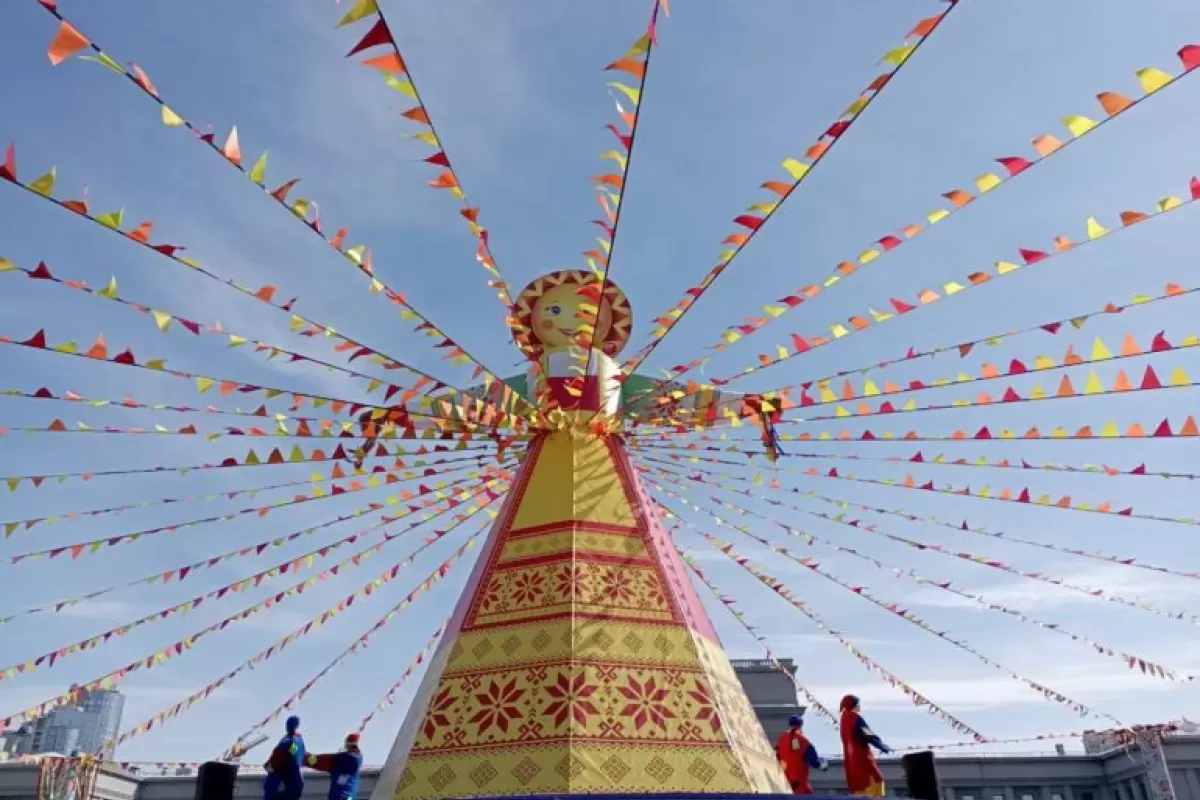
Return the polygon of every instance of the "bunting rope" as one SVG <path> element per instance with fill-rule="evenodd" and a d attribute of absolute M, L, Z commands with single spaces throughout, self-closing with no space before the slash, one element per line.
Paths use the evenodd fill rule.
<path fill-rule="evenodd" d="M 750 510 L 710 496 L 711 502 L 745 516 L 752 516 L 771 523 L 792 537 L 799 539 L 807 545 L 818 543 L 832 550 L 850 555 L 898 577 L 903 577 L 925 586 L 931 586 L 969 600 L 989 610 L 1000 612 L 1026 623 L 1068 638 L 1102 655 L 1119 660 L 1131 669 L 1139 667 L 1144 674 L 1178 683 L 1190 683 L 1194 677 L 1071 631 L 1058 624 L 1034 618 L 1020 611 L 986 599 L 976 593 L 954 587 L 951 581 L 938 581 L 927 577 L 911 569 L 897 567 L 852 548 L 844 546 L 805 530 L 799 530 L 777 520 L 760 515 Z M 725 525 L 775 550 L 778 546 L 751 533 L 745 525 L 732 522 L 663 487 L 650 479 L 655 489 L 699 512 L 712 516 L 719 526 Z M 686 491 L 690 487 L 664 476 L 665 480 Z M 794 559 L 786 547 L 778 551 Z M 768 501 L 779 507 L 778 502 Z"/>
<path fill-rule="evenodd" d="M 1092 425 L 1082 425 L 1071 434 L 1065 426 L 1057 426 L 1047 434 L 1042 434 L 1038 426 L 1031 426 L 1024 434 L 1006 427 L 993 434 L 990 426 L 984 425 L 973 433 L 958 429 L 949 434 L 923 434 L 913 430 L 900 434 L 890 430 L 884 430 L 877 433 L 868 429 L 853 434 L 848 428 L 837 432 L 823 431 L 815 436 L 811 433 L 793 434 L 776 434 L 779 440 L 785 442 L 860 443 L 864 442 L 887 443 L 968 441 L 977 442 L 1009 442 L 1021 440 L 1056 441 L 1085 440 L 1099 442 L 1132 439 L 1143 440 L 1177 438 L 1192 438 L 1200 436 L 1200 426 L 1193 415 L 1189 415 L 1173 429 L 1169 418 L 1164 418 L 1147 433 L 1145 426 L 1138 422 L 1131 423 L 1123 434 L 1115 421 L 1109 420 L 1101 425 L 1099 433 L 1095 433 Z M 675 441 L 677 436 L 659 433 L 658 441 Z M 726 438 L 715 440 L 701 434 L 699 441 L 730 441 Z M 647 441 L 641 437 L 629 437 L 631 441 L 640 445 Z M 747 444 L 757 443 L 750 440 L 738 440 Z"/>
<path fill-rule="evenodd" d="M 292 590 L 284 590 L 262 602 L 248 607 L 241 612 L 185 638 L 170 646 L 85 683 L 75 685 L 65 693 L 0 720 L 0 726 L 7 727 L 41 717 L 54 707 L 76 701 L 85 692 L 97 689 L 112 688 L 131 674 L 142 669 L 151 669 L 192 648 L 200 638 L 264 609 L 281 603 L 292 595 Z M 384 584 L 390 582 L 401 569 L 411 563 L 414 557 L 442 537 L 437 535 L 403 561 L 399 562 L 328 609 L 319 618 L 320 624 L 349 606 L 356 598 L 365 597 Z M 498 496 L 481 505 L 470 506 L 464 514 L 469 518 L 495 501 Z M 313 578 L 297 586 L 315 586 L 321 579 Z M 304 632 L 298 636 L 306 635 L 315 623 L 311 622 L 300 629 Z M 293 587 L 296 594 L 302 593 L 301 589 Z M 269 647 L 266 652 L 274 652 Z"/>
<path fill-rule="evenodd" d="M 243 671 L 253 668 L 305 635 L 315 627 L 319 628 L 330 618 L 348 606 L 355 596 L 367 597 L 374 592 L 367 588 L 362 595 L 353 595 L 280 639 L 207 686 L 105 743 L 101 751 L 114 750 L 126 741 L 150 731 L 156 724 L 160 725 L 208 697 Z M 477 539 L 484 531 L 480 531 L 473 535 L 390 610 L 364 638 L 382 628 L 413 602 L 418 595 L 428 590 L 444 576 L 456 560 L 474 548 Z M 404 562 L 396 565 L 382 576 L 366 586 L 377 587 L 393 580 L 401 568 L 411 565 L 418 550 Z M 364 642 L 360 639 L 348 651 L 352 653 Z M 444 533 L 449 533 L 462 522 L 458 522 Z M 314 683 L 328 671 L 313 678 Z"/>
<path fill-rule="evenodd" d="M 964 639 L 954 638 L 948 631 L 935 629 L 932 625 L 895 602 L 889 602 L 873 596 L 865 586 L 853 585 L 824 570 L 810 558 L 797 559 L 786 551 L 759 537 L 750 537 L 822 578 L 870 602 L 877 607 L 914 625 L 935 637 L 969 654 L 982 663 L 1000 671 L 1031 689 L 1047 700 L 1064 705 L 1082 717 L 1094 717 L 1108 720 L 1119 726 L 1124 725 L 1119 719 L 1105 712 L 1097 711 L 1086 704 L 1025 676 L 979 652 L 976 648 Z M 696 531 L 706 541 L 719 549 L 726 545 L 718 538 L 702 531 Z"/>
<path fill-rule="evenodd" d="M 431 116 L 383 13 L 376 0 L 357 0 L 354 6 L 339 20 L 338 29 L 374 16 L 375 23 L 348 54 L 347 58 L 386 45 L 392 52 L 370 57 L 361 63 L 382 72 L 388 87 L 414 100 L 416 106 L 400 113 L 403 118 L 428 129 L 411 137 L 434 148 L 436 153 L 422 160 L 443 170 L 434 180 L 426 182 L 431 188 L 449 191 L 463 205 L 460 214 L 477 240 L 476 259 L 484 270 L 492 277 L 487 286 L 495 290 L 506 311 L 505 324 L 512 326 L 511 318 L 514 300 L 491 251 L 489 232 L 478 222 L 480 209 L 470 205 L 456 171 L 453 167 Z"/>
<path fill-rule="evenodd" d="M 814 386 L 822 390 L 822 400 L 812 405 L 821 405 L 827 401 L 824 391 L 831 381 L 853 375 L 865 376 L 879 369 L 936 357 L 945 353 L 957 352 L 960 358 L 965 358 L 978 346 L 999 346 L 1007 340 L 1039 331 L 1054 336 L 1067 325 L 1079 330 L 1094 317 L 1121 313 L 1129 309 L 1156 304 L 1171 298 L 1189 296 L 1200 290 L 1200 286 L 1187 288 L 1168 282 L 1160 295 L 1134 294 L 1129 302 L 1120 305 L 1110 302 L 1103 307 L 1080 314 L 951 345 L 919 351 L 910 346 L 904 356 L 889 359 L 866 366 L 840 370 L 799 384 L 801 395 L 800 404 L 805 406 L 804 395 Z M 668 407 L 674 416 L 689 417 L 689 411 L 675 407 L 683 398 L 692 396 L 704 390 L 703 385 L 690 382 L 687 390 L 658 398 L 658 405 Z M 1049 356 L 1037 356 L 1032 370 L 1019 359 L 1011 360 L 1008 374 L 1022 374 L 1053 369 L 1046 361 Z M 746 368 L 727 379 L 711 379 L 714 386 L 723 386 L 774 364 L 770 356 L 760 355 L 760 364 Z M 1121 357 L 1133 356 L 1139 347 L 1132 335 L 1127 333 L 1120 349 Z M 885 395 L 895 389 L 880 390 L 872 381 L 864 379 L 862 392 L 863 396 Z M 1195 346 L 1189 336 L 1181 345 L 1160 344 L 1156 337 L 1149 352 Z M 763 393 L 768 398 L 779 396 L 786 409 L 790 386 Z M 1058 368 L 1085 362 L 1068 347 L 1068 354 Z M 977 380 L 991 374 L 985 363 Z M 911 388 L 906 391 L 920 391 L 928 384 L 932 387 L 937 381 L 922 382 L 920 390 Z M 959 382 L 963 375 L 960 371 L 954 382 Z M 635 414 L 634 429 L 640 423 Z M 841 399 L 858 399 L 845 397 L 844 387 Z M 999 375 L 1003 375 L 998 368 L 994 368 Z M 1092 358 L 1098 362 L 1106 359 Z"/>
<path fill-rule="evenodd" d="M 220 599 L 229 593 L 255 588 L 265 581 L 289 571 L 296 572 L 309 566 L 317 556 L 324 558 L 333 548 L 326 548 L 325 552 L 315 551 L 281 563 L 193 598 L 156 611 L 75 643 L 62 647 L 0 670 L 0 678 L 11 678 L 45 665 L 48 669 L 72 655 L 98 647 L 114 638 L 122 638 L 133 629 L 174 616 L 182 616 L 209 599 Z M 472 492 L 463 492 L 462 498 L 431 514 L 429 508 L 421 509 L 421 518 L 395 533 L 387 533 L 380 542 L 360 550 L 310 579 L 292 585 L 273 596 L 277 604 L 282 598 L 299 594 L 320 582 L 335 576 L 350 564 L 356 567 L 379 552 L 393 540 L 450 511 L 480 494 L 486 494 L 492 501 L 501 497 L 490 489 L 497 481 L 486 480 Z M 241 621 L 271 607 L 270 601 L 250 606 L 209 627 L 206 631 L 219 630 L 234 622 Z M 406 513 L 388 519 L 357 534 L 356 538 L 364 537 L 410 515 Z"/>
<path fill-rule="evenodd" d="M 718 260 L 697 286 L 687 291 L 684 298 L 671 309 L 653 321 L 659 326 L 651 331 L 651 340 L 622 365 L 624 374 L 632 374 L 654 351 L 662 341 L 720 276 L 813 170 L 837 145 L 846 133 L 882 93 L 885 87 L 938 28 L 947 16 L 960 4 L 960 0 L 948 0 L 949 7 L 946 11 L 921 20 L 905 37 L 903 45 L 884 54 L 881 61 L 892 65 L 890 69 L 875 78 L 805 153 L 804 159 L 788 158 L 782 162 L 783 169 L 788 172 L 792 182 L 770 180 L 760 186 L 779 199 L 753 205 L 748 209 L 762 215 L 744 214 L 734 219 L 734 224 L 748 232 L 730 234 L 722 243 L 732 247 L 718 255 Z M 657 384 L 651 391 L 658 391 Z"/>
<path fill-rule="evenodd" d="M 293 401 L 292 411 L 298 409 L 305 400 L 316 408 L 328 404 L 338 413 L 344 409 L 386 412 L 397 407 L 410 416 L 426 417 L 450 420 L 450 417 L 437 417 L 418 411 L 410 411 L 404 406 L 379 406 L 331 396 L 297 392 L 281 388 L 235 381 L 167 367 L 165 358 L 146 359 L 140 363 L 130 347 L 110 357 L 105 339 L 102 333 L 90 348 L 81 353 L 74 340 L 57 345 L 50 345 L 44 329 L 40 329 L 27 340 L 18 340 L 0 333 L 0 345 L 16 346 L 64 356 L 100 361 L 141 370 L 146 370 L 192 382 L 201 395 L 216 387 L 219 394 L 226 395 L 236 391 L 242 394 L 262 393 L 266 399 L 289 394 Z M 455 421 L 459 425 L 474 424 L 465 413 L 466 407 L 444 401 L 447 405 L 464 410 L 464 419 Z M 338 423 L 353 425 L 354 419 Z M 432 403 L 428 396 L 419 396 Z"/>
<path fill-rule="evenodd" d="M 371 711 L 362 719 L 356 729 L 357 733 L 362 734 L 373 719 L 381 712 L 394 705 L 396 693 L 403 688 L 407 681 L 419 666 L 432 655 L 433 651 L 450 622 L 450 618 L 446 618 L 426 643 L 425 647 L 412 661 L 398 680 L 393 683 L 385 693 L 383 699 L 373 707 Z"/>
<path fill-rule="evenodd" d="M 10 143 L 7 149 L 5 163 L 0 168 L 0 178 L 65 210 L 69 211 L 146 249 L 150 250 L 182 267 L 241 293 L 289 315 L 289 332 L 312 339 L 321 336 L 338 343 L 333 348 L 338 353 L 350 353 L 349 360 L 369 356 L 369 362 L 388 370 L 404 370 L 418 377 L 415 391 L 431 383 L 434 391 L 441 387 L 455 388 L 420 370 L 391 358 L 319 322 L 294 312 L 295 298 L 281 304 L 273 302 L 278 287 L 266 285 L 257 289 L 243 285 L 231 278 L 224 278 L 206 268 L 194 259 L 177 255 L 186 247 L 172 244 L 151 244 L 150 238 L 153 222 L 143 222 L 131 231 L 122 230 L 123 209 L 96 217 L 89 212 L 86 200 L 61 200 L 52 196 L 58 173 L 55 168 L 29 183 L 22 182 L 17 176 L 14 145 Z M 174 316 L 174 321 L 196 334 L 205 327 L 194 321 Z M 0 258 L 0 273 L 20 269 L 6 259 Z M 245 344 L 249 339 L 231 337 L 231 346 Z M 106 289 L 94 293 L 116 292 L 116 288 L 111 280 Z M 212 333 L 223 333 L 220 324 L 209 327 Z"/>
<path fill-rule="evenodd" d="M 757 628 L 750 624 L 743 614 L 734 607 L 736 601 L 726 596 L 708 579 L 695 562 L 684 550 L 676 546 L 677 551 L 684 562 L 701 582 L 750 636 L 754 638 L 763 649 L 767 659 L 776 670 L 790 678 L 795 688 L 806 699 L 808 708 L 815 709 L 819 718 L 831 725 L 836 731 L 839 726 L 839 720 L 799 679 L 793 670 L 786 669 L 778 660 L 766 639 Z M 669 516 L 673 516 L 670 511 L 660 505 L 660 511 Z"/>
<path fill-rule="evenodd" d="M 989 739 L 932 701 L 865 653 L 842 634 L 831 627 L 805 603 L 797 600 L 782 582 L 772 577 L 756 566 L 747 558 L 737 553 L 726 543 L 716 540 L 722 545 L 713 547 L 752 575 L 803 614 L 820 630 L 835 639 L 869 671 L 877 674 L 887 683 L 903 692 L 918 707 L 922 707 L 957 732 L 970 736 L 975 742 L 984 743 Z"/>
<path fill-rule="evenodd" d="M 777 355 L 771 364 L 776 364 L 862 331 L 882 324 L 963 292 L 1003 278 L 1040 263 L 1048 262 L 1066 253 L 1074 252 L 1085 246 L 1143 223 L 1191 206 L 1200 198 L 1200 178 L 1191 177 L 1187 199 L 1169 196 L 1159 200 L 1155 210 L 1149 213 L 1128 210 L 1120 213 L 1121 226 L 1110 231 L 1093 218 L 1089 218 L 1086 224 L 1088 238 L 1077 243 L 1062 235 L 1055 238 L 1053 252 L 1018 247 L 1020 263 L 1001 261 L 995 263 L 993 272 L 985 268 L 964 277 L 965 285 L 956 281 L 950 281 L 940 286 L 941 292 L 927 288 L 918 293 L 913 304 L 897 298 L 890 298 L 888 302 L 894 312 L 885 313 L 869 308 L 868 312 L 873 322 L 860 315 L 850 317 L 847 321 L 849 328 L 840 323 L 829 326 L 830 336 L 816 335 L 808 337 L 792 334 L 792 350 Z"/>
<path fill-rule="evenodd" d="M 985 268 L 970 274 L 965 278 L 966 284 L 951 280 L 940 287 L 942 293 L 928 288 L 918 293 L 914 304 L 895 298 L 889 298 L 891 313 L 878 312 L 872 308 L 867 309 L 874 322 L 861 315 L 848 318 L 849 328 L 840 323 L 829 326 L 831 336 L 817 335 L 805 337 L 795 333 L 791 334 L 791 349 L 778 344 L 776 356 L 761 358 L 758 369 L 764 369 L 867 329 L 873 328 L 932 304 L 1055 258 L 1106 237 L 1194 204 L 1200 197 L 1200 178 L 1193 177 L 1190 181 L 1188 199 L 1169 196 L 1159 200 L 1155 211 L 1148 214 L 1135 211 L 1120 212 L 1121 227 L 1110 231 L 1092 217 L 1087 222 L 1087 239 L 1077 243 L 1064 236 L 1056 237 L 1054 251 L 1049 253 L 1035 249 L 1018 248 L 1021 263 L 996 261 L 993 272 Z M 713 385 L 725 385 L 747 373 L 743 371 L 726 378 L 712 380 Z M 658 382 L 652 390 L 657 391 L 682 374 L 672 371 L 671 376 Z M 769 398 L 773 393 L 765 393 L 763 398 Z"/>
<path fill-rule="evenodd" d="M 277 509 L 341 496 L 355 492 L 365 491 L 380 487 L 367 485 L 358 489 L 310 495 L 302 495 L 292 500 L 234 511 L 223 515 L 215 515 L 111 536 L 13 555 L 7 558 L 10 563 L 15 564 L 25 560 L 44 557 L 51 560 L 68 552 L 73 560 L 84 554 L 92 555 L 104 547 L 113 547 L 134 542 L 152 536 L 219 522 L 225 522 L 249 515 L 263 517 Z M 370 513 L 387 510 L 391 505 L 399 504 L 407 498 L 402 494 L 385 497 L 382 503 L 372 503 Z M 438 490 L 436 484 L 433 490 L 423 486 L 418 487 L 417 496 Z"/>
<path fill-rule="evenodd" d="M 312 535 L 326 528 L 353 519 L 360 519 L 379 510 L 374 503 L 354 509 L 349 513 L 307 528 L 234 549 L 214 556 L 162 571 L 156 571 L 150 575 L 83 594 L 36 605 L 0 618 L 0 624 L 37 613 L 55 613 L 121 589 L 144 584 L 168 583 L 172 580 L 180 582 L 200 571 L 240 557 L 258 556 L 267 550 L 282 547 L 302 537 Z M 230 592 L 252 584 L 257 587 L 266 578 L 311 566 L 313 559 L 326 557 L 329 552 L 369 535 L 382 526 L 374 526 L 293 558 L 274 567 L 230 584 Z M 473 472 L 464 478 L 446 483 L 438 489 L 428 491 L 423 495 L 414 495 L 411 499 L 422 498 L 423 504 L 431 493 L 437 498 L 434 503 L 420 506 L 407 505 L 407 509 L 390 518 L 393 522 L 424 510 L 445 499 L 444 491 L 479 479 L 482 474 Z M 9 674 L 0 669 L 0 680 L 20 673 L 19 669 Z M 215 596 L 220 597 L 226 592 L 218 590 Z"/>
<path fill-rule="evenodd" d="M 1173 76 L 1152 66 L 1136 72 L 1143 93 L 1141 97 L 1131 100 L 1116 92 L 1103 92 L 1096 96 L 1106 117 L 1097 122 L 1080 115 L 1068 115 L 1062 119 L 1071 137 L 1064 143 L 1049 133 L 1031 139 L 1037 157 L 1031 161 L 1017 155 L 995 159 L 1008 173 L 1003 178 L 993 173 L 985 173 L 974 180 L 978 194 L 973 195 L 961 189 L 954 189 L 941 195 L 952 205 L 950 209 L 939 208 L 926 216 L 924 224 L 910 224 L 898 229 L 904 240 L 891 233 L 879 239 L 855 258 L 840 262 L 821 283 L 800 287 L 790 296 L 762 308 L 764 315 L 748 325 L 736 325 L 727 330 L 721 341 L 706 349 L 720 351 L 759 331 L 801 305 L 870 264 L 875 262 L 904 243 L 952 216 L 974 202 L 1083 138 L 1178 81 L 1200 66 L 1200 44 L 1185 45 L 1177 54 L 1183 71 Z M 688 364 L 688 369 L 694 368 L 702 362 Z M 668 380 L 678 377 L 677 373 L 669 376 Z"/>
<path fill-rule="evenodd" d="M 135 510 L 140 510 L 166 505 L 202 503 L 233 500 L 243 495 L 253 498 L 261 493 L 304 485 L 312 485 L 315 491 L 322 491 L 315 484 L 344 479 L 345 473 L 338 469 L 336 474 L 324 475 L 317 472 L 307 478 L 293 481 L 176 497 L 168 497 L 136 503 L 60 513 L 11 521 L 0 521 L 6 539 L 18 532 L 28 531 L 39 525 L 44 527 L 65 522 L 77 521 L 81 518 L 123 514 Z M 388 484 L 396 483 L 400 480 L 414 480 L 430 477 L 430 473 L 409 472 L 404 478 L 396 474 L 408 467 L 385 468 L 380 465 L 373 473 L 363 473 L 369 486 L 380 485 L 381 480 Z M 487 454 L 460 460 L 445 460 L 442 464 L 468 463 L 480 466 L 489 458 Z M 356 490 L 363 484 L 352 477 L 347 487 Z M 433 470 L 432 474 L 445 474 L 453 470 Z"/>
<path fill-rule="evenodd" d="M 297 446 L 290 457 L 285 457 L 280 449 L 274 449 L 264 461 L 251 449 L 241 461 L 231 456 L 218 463 L 208 463 L 196 465 L 162 466 L 128 469 L 83 471 L 33 475 L 0 476 L 0 481 L 6 484 L 10 492 L 16 492 L 25 482 L 34 488 L 39 488 L 46 482 L 52 480 L 59 484 L 75 479 L 87 481 L 97 478 L 150 474 L 173 474 L 184 476 L 192 472 L 252 467 L 268 467 L 346 461 L 351 457 L 340 444 L 328 457 L 322 449 L 313 449 L 307 454 Z M 425 445 L 409 450 L 397 445 L 390 450 L 381 444 L 375 445 L 383 451 L 366 456 L 366 460 L 417 455 L 421 456 L 439 453 L 491 452 L 491 445 L 472 447 L 460 443 L 452 447 L 439 444 L 431 448 Z M 351 465 L 352 475 L 359 476 L 369 473 Z M 500 444 L 497 450 L 498 457 L 502 457 L 507 445 Z M 412 467 L 427 467 L 429 463 L 419 459 Z M 406 468 L 402 463 L 397 469 Z"/>
<path fill-rule="evenodd" d="M 44 261 L 40 261 L 35 269 L 23 267 L 0 257 L 0 272 L 19 272 L 34 280 L 43 280 L 95 297 L 114 302 L 151 318 L 160 333 L 168 333 L 174 321 L 194 335 L 211 334 L 227 338 L 230 347 L 253 346 L 254 352 L 267 352 L 269 360 L 281 355 L 289 357 L 286 363 L 308 362 L 326 369 L 368 382 L 367 395 L 385 386 L 394 394 L 405 387 L 390 385 L 388 381 L 326 361 L 308 356 L 275 344 L 230 331 L 219 323 L 207 325 L 183 318 L 174 313 L 150 307 L 117 294 L 117 282 L 114 276 L 103 289 L 93 289 L 81 280 L 63 278 L 53 274 Z M 435 388 L 443 386 L 439 383 L 435 384 Z"/>
<path fill-rule="evenodd" d="M 603 252 L 593 250 L 595 257 L 585 253 L 594 272 L 593 258 L 603 264 L 599 291 L 587 306 L 580 309 L 586 319 L 582 320 L 581 331 L 587 339 L 587 348 L 579 385 L 579 396 L 583 394 L 585 382 L 590 372 L 595 348 L 595 336 L 601 307 L 609 288 L 609 273 L 623 209 L 625 190 L 643 107 L 642 99 L 652 55 L 657 45 L 657 25 L 660 9 L 666 12 L 663 0 L 654 0 L 647 32 L 635 42 L 622 58 L 609 64 L 604 70 L 624 72 L 639 80 L 636 90 L 619 81 L 608 82 L 609 87 L 624 94 L 634 107 L 627 134 L 622 134 L 615 124 L 608 126 L 624 151 L 624 155 L 614 150 L 606 152 L 601 158 L 611 159 L 617 164 L 618 172 L 592 177 L 597 198 L 609 221 L 599 220 L 592 221 L 605 233 L 604 237 L 596 237 Z M 627 113 L 616 99 L 619 117 L 624 123 Z M 602 412 L 599 407 L 591 416 L 592 421 Z M 615 195 L 609 192 L 609 186 L 616 189 Z"/>
<path fill-rule="evenodd" d="M 927 456 L 919 449 L 913 455 L 882 457 L 815 452 L 787 452 L 783 457 L 807 460 L 823 460 L 873 462 L 894 464 L 913 463 L 939 467 L 1001 469 L 1025 471 L 1039 471 L 1112 477 L 1122 476 L 1135 477 L 1153 477 L 1169 479 L 1200 480 L 1200 473 L 1181 472 L 1148 468 L 1144 462 L 1133 468 L 1120 468 L 1105 464 L 1074 464 L 1062 462 L 1032 462 L 1022 458 L 1016 463 L 1007 458 L 997 460 L 981 455 L 972 460 L 943 453 L 935 453 Z M 675 462 L 708 463 L 736 466 L 752 466 L 751 463 L 693 455 L 680 455 L 688 447 L 671 447 L 648 442 L 644 444 L 631 445 L 631 449 L 650 452 L 663 451 L 663 456 Z M 792 474 L 802 474 L 798 469 L 772 465 L 772 470 Z M 750 453 L 746 451 L 732 451 L 749 455 L 766 455 L 765 451 Z M 720 452 L 726 452 L 726 448 L 695 448 Z"/>
<path fill-rule="evenodd" d="M 139 403 L 129 395 L 121 400 L 89 398 L 69 391 L 57 396 L 44 386 L 33 392 L 14 390 L 0 390 L 0 397 L 8 397 L 39 401 L 70 402 L 98 409 L 118 409 L 130 411 L 147 411 L 168 414 L 203 414 L 275 421 L 279 427 L 280 435 L 286 435 L 286 424 L 289 420 L 299 426 L 299 435 L 305 435 L 303 431 L 313 426 L 323 431 L 341 430 L 338 436 L 352 431 L 356 420 L 335 418 L 292 415 L 268 411 L 264 404 L 252 412 L 239 409 L 224 409 L 213 406 L 199 408 L 158 403 Z M 399 427 L 396 421 L 387 419 L 388 413 L 403 421 L 406 415 L 434 421 L 428 425 L 441 427 L 443 423 L 478 428 L 479 424 L 464 416 L 458 419 L 419 412 L 411 412 L 401 406 L 397 406 L 380 416 L 380 426 L 385 427 L 390 424 L 393 429 Z M 413 425 L 413 433 L 418 429 Z"/>
<path fill-rule="evenodd" d="M 1170 620 L 1200 625 L 1200 617 L 1181 611 L 1166 611 L 1144 601 L 1126 598 L 1101 588 L 1091 587 L 1048 576 L 1041 572 L 1028 572 L 1017 569 L 997 559 L 964 551 L 951 550 L 943 545 L 911 539 L 887 532 L 874 525 L 865 525 L 860 519 L 844 523 L 850 527 L 879 536 L 921 551 L 926 551 L 976 564 L 1043 583 L 1129 607 L 1142 610 Z M 801 508 L 780 502 L 768 501 L 773 506 L 828 521 L 843 523 L 844 514 L 834 516 Z"/>
<path fill-rule="evenodd" d="M 430 337 L 443 340 L 434 348 L 450 348 L 450 353 L 442 358 L 456 364 L 474 364 L 476 375 L 488 375 L 493 382 L 502 383 L 501 379 L 442 331 L 408 302 L 403 295 L 388 286 L 375 275 L 371 262 L 370 252 L 365 246 L 343 249 L 344 228 L 332 240 L 322 231 L 319 214 L 311 222 L 308 218 L 309 207 L 317 205 L 307 198 L 298 199 L 292 206 L 287 206 L 287 195 L 299 179 L 292 179 L 272 192 L 260 181 L 265 175 L 266 160 L 264 154 L 249 172 L 243 167 L 240 143 L 235 126 L 223 147 L 217 147 L 213 134 L 201 132 L 195 125 L 170 108 L 140 69 L 136 75 L 120 65 L 84 35 L 55 8 L 37 0 L 39 5 L 60 22 L 59 30 L 49 50 L 52 63 L 56 65 L 86 48 L 91 48 L 100 64 L 125 77 L 161 107 L 163 124 L 169 127 L 185 127 L 196 138 L 298 219 L 312 232 L 369 279 L 368 289 L 371 294 L 383 293 L 388 301 L 399 308 L 401 319 L 420 323 L 414 328 Z M 540 418 L 541 414 L 522 397 L 506 389 L 505 394 L 514 398 L 535 416 Z"/>
<path fill-rule="evenodd" d="M 973 527 L 965 520 L 957 524 L 940 521 L 935 517 L 918 515 L 903 509 L 888 510 L 837 499 L 796 488 L 783 487 L 776 478 L 768 484 L 771 490 L 789 492 L 810 499 L 821 500 L 841 507 L 850 506 L 873 512 L 898 516 L 911 522 L 923 522 L 961 532 L 975 533 L 1024 545 L 1105 562 L 1191 579 L 1200 579 L 1200 572 L 1195 571 L 1187 572 L 1142 562 L 1137 559 L 1061 546 L 1017 536 L 1001 531 L 988 531 L 984 526 Z M 698 472 L 717 477 L 724 481 L 731 481 L 758 486 L 764 485 L 759 474 L 750 479 L 722 471 L 707 470 L 697 467 L 692 467 Z M 714 486 L 773 504 L 777 502 L 763 496 L 752 494 L 749 489 L 741 490 L 730 489 L 724 483 L 707 481 L 696 474 L 686 476 L 688 480 L 710 486 Z M 643 456 L 638 459 L 640 463 L 676 466 L 655 458 Z M 794 470 L 775 468 L 779 471 L 800 475 L 804 474 Z M 672 474 L 683 475 L 672 470 Z M 720 462 L 732 464 L 737 462 Z"/>

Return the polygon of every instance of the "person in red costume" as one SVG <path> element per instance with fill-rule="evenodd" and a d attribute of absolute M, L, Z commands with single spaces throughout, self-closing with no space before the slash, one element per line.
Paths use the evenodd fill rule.
<path fill-rule="evenodd" d="M 872 747 L 885 754 L 891 752 L 890 748 L 870 729 L 859 711 L 860 701 L 855 695 L 846 695 L 841 702 L 840 733 L 843 746 L 844 767 L 848 790 L 851 795 L 883 797 L 885 793 L 883 777 L 876 762 Z"/>
<path fill-rule="evenodd" d="M 812 744 L 801 731 L 803 720 L 800 715 L 792 715 L 789 720 L 789 729 L 782 734 L 777 743 L 777 754 L 786 778 L 794 793 L 798 795 L 812 795 L 813 791 L 809 778 L 810 769 L 827 770 L 827 762 L 821 758 Z"/>

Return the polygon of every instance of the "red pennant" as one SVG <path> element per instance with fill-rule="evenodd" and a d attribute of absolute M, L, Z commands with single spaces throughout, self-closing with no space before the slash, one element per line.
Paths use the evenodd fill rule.
<path fill-rule="evenodd" d="M 1184 70 L 1189 71 L 1200 67 L 1200 45 L 1192 44 L 1182 48 L 1178 53 L 1180 59 Z"/>
<path fill-rule="evenodd" d="M 1002 157 L 995 160 L 1007 169 L 1010 177 L 1016 176 L 1031 166 L 1029 161 L 1020 157 Z"/>
<path fill-rule="evenodd" d="M 382 18 L 379 18 L 369 31 L 347 55 L 347 57 L 353 56 L 363 51 L 372 47 L 384 44 L 391 44 L 394 48 L 395 44 L 385 22 Z"/>
<path fill-rule="evenodd" d="M 15 144 L 11 143 L 7 147 L 3 165 L 0 168 L 0 178 L 8 180 L 15 183 L 17 179 L 16 173 L 15 156 Z"/>

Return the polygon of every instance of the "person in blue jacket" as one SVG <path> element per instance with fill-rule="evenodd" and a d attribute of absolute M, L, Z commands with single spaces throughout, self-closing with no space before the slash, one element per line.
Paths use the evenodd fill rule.
<path fill-rule="evenodd" d="M 297 716 L 290 716 L 285 723 L 286 734 L 275 747 L 268 761 L 264 766 L 268 774 L 263 784 L 264 800 L 300 800 L 303 794 L 304 783 L 301 768 L 306 762 L 306 754 L 304 740 L 299 732 L 300 720 Z"/>
<path fill-rule="evenodd" d="M 359 733 L 350 733 L 345 739 L 343 749 L 335 754 L 309 755 L 306 761 L 306 765 L 316 770 L 330 773 L 330 787 L 327 800 L 356 800 L 359 777 L 363 759 L 359 746 Z"/>

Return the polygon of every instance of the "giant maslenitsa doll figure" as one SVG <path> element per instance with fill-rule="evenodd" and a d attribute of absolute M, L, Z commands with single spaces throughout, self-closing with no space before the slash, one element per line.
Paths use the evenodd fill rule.
<path fill-rule="evenodd" d="M 387 761 L 372 800 L 584 793 L 787 792 L 787 787 L 775 757 L 671 541 L 628 458 L 618 430 L 569 424 L 536 433 Z M 533 363 L 528 374 L 505 383 L 546 412 L 611 417 L 635 388 L 622 379 L 615 359 L 631 334 L 632 315 L 621 289 L 585 271 L 551 273 L 528 285 L 514 307 L 514 338 Z M 591 319 L 595 318 L 594 350 L 586 377 L 575 365 L 585 360 Z"/>

